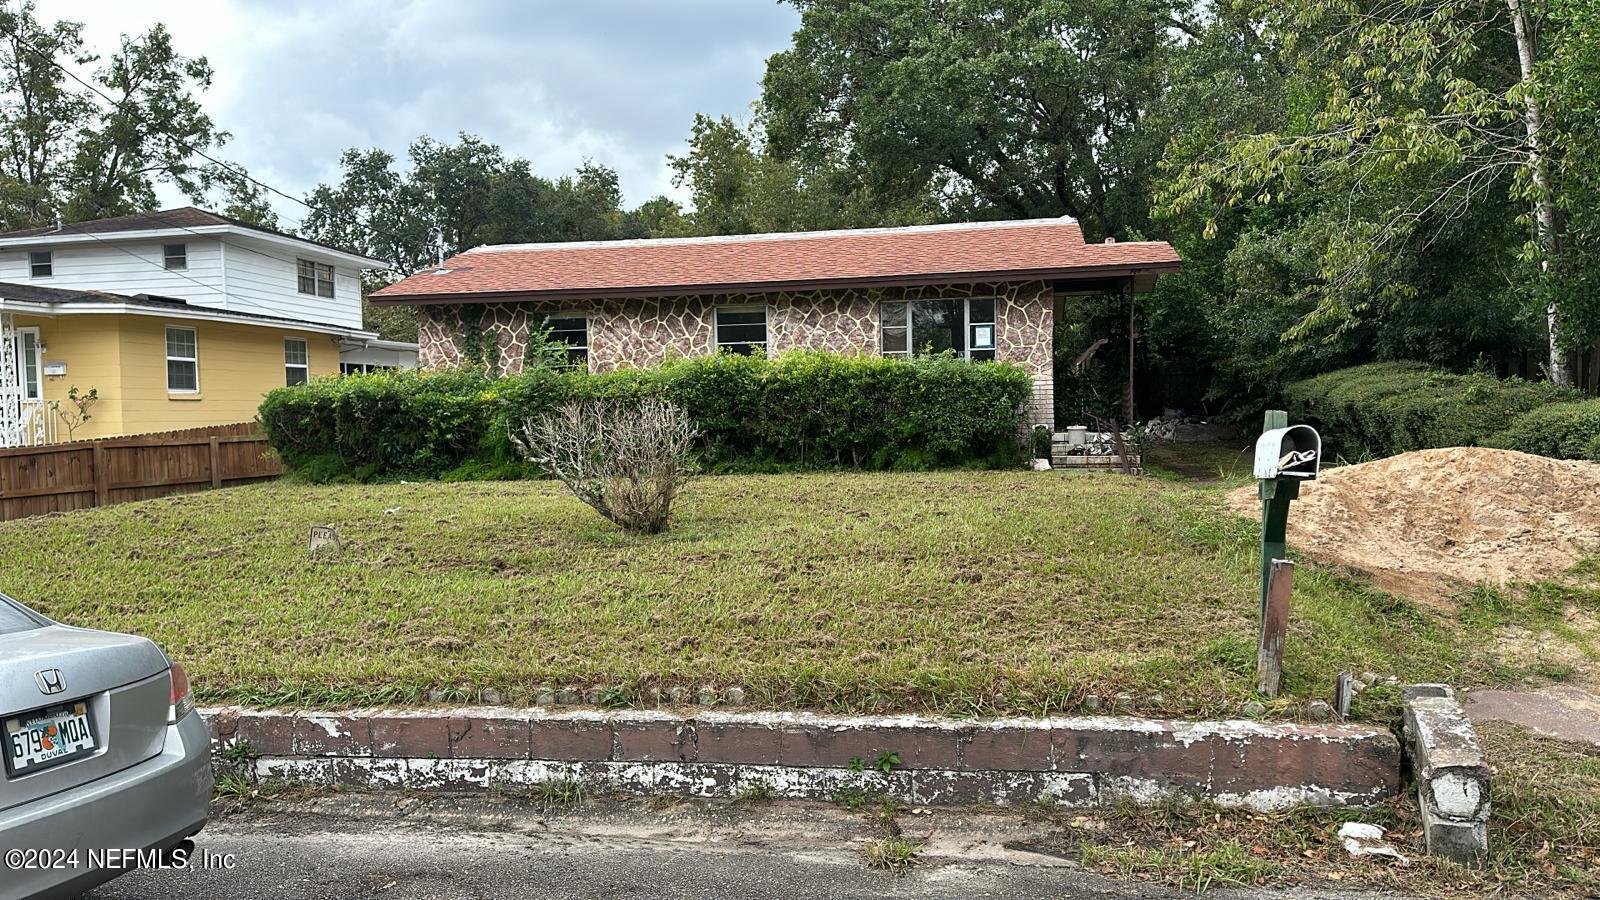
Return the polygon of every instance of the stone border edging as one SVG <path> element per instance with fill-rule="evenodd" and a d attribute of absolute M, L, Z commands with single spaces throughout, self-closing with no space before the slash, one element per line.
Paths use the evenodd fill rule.
<path fill-rule="evenodd" d="M 576 777 L 593 787 L 642 794 L 672 793 L 703 797 L 733 797 L 746 785 L 764 781 L 777 797 L 826 798 L 848 789 L 874 790 L 921 804 L 1034 801 L 1084 805 L 1126 797 L 1145 803 L 1171 797 L 1208 798 L 1227 805 L 1276 810 L 1298 805 L 1345 806 L 1375 803 L 1398 792 L 1400 746 L 1388 730 L 1354 725 L 1265 724 L 1252 721 L 1194 722 L 1112 717 L 958 720 L 913 716 L 825 716 L 806 713 L 702 711 L 684 715 L 660 711 L 547 710 L 542 708 L 375 709 L 333 712 L 260 711 L 229 707 L 205 710 L 219 757 L 238 759 L 227 747 L 247 745 L 253 776 L 372 787 L 461 788 L 530 784 L 557 777 Z M 873 768 L 888 753 L 899 758 L 886 774 Z"/>

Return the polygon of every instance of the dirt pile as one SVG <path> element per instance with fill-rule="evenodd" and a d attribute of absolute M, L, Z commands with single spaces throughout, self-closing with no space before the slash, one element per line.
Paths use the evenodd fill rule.
<path fill-rule="evenodd" d="M 1495 583 L 1557 575 L 1600 546 L 1600 465 L 1551 459 L 1510 451 L 1476 448 L 1450 448 L 1412 452 L 1368 463 L 1326 470 L 1318 481 L 1306 483 L 1290 512 L 1289 543 L 1318 561 L 1347 566 L 1369 573 L 1379 587 L 1423 599 L 1439 600 L 1454 591 L 1461 581 Z M 1236 509 L 1259 518 L 1260 507 L 1254 486 L 1231 492 L 1228 501 Z"/>

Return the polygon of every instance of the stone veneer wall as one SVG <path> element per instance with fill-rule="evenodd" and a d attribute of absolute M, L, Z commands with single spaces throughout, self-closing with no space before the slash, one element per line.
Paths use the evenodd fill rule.
<path fill-rule="evenodd" d="M 1020 365 L 1034 377 L 1028 424 L 1053 424 L 1053 292 L 1048 282 L 1028 282 L 694 296 L 493 303 L 483 306 L 480 323 L 485 347 L 496 347 L 502 373 L 521 372 L 530 327 L 544 316 L 561 313 L 585 314 L 589 323 L 589 363 L 591 371 L 602 372 L 630 366 L 654 366 L 673 356 L 708 355 L 713 349 L 716 306 L 767 305 L 769 348 L 774 354 L 797 348 L 872 354 L 879 352 L 879 311 L 881 303 L 933 298 L 996 297 L 997 358 Z M 421 367 L 445 368 L 463 362 L 462 305 L 426 305 L 417 307 Z"/>

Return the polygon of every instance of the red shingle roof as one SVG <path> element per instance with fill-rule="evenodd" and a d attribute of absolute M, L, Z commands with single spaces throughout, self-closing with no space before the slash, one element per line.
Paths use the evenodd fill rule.
<path fill-rule="evenodd" d="M 1179 258 L 1166 242 L 1085 244 L 1079 226 L 1069 218 L 938 226 L 660 240 L 512 245 L 478 248 L 453 257 L 439 267 L 418 272 L 371 295 L 382 303 L 454 302 L 499 299 L 510 295 L 592 297 L 687 294 L 874 285 L 905 285 L 1001 280 L 1050 279 L 1178 270 Z"/>

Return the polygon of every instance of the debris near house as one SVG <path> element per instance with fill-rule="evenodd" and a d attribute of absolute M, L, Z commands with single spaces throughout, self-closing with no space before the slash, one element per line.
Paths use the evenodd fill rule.
<path fill-rule="evenodd" d="M 1439 600 L 1453 593 L 1459 582 L 1504 583 L 1515 579 L 1544 577 L 1567 569 L 1593 549 L 1587 545 L 1600 530 L 1600 464 L 1552 459 L 1513 451 L 1482 448 L 1449 448 L 1416 451 L 1367 463 L 1325 470 L 1319 480 L 1305 484 L 1288 530 L 1289 540 L 1299 551 L 1321 562 L 1351 567 L 1370 575 L 1376 586 L 1422 600 Z M 1229 505 L 1242 513 L 1260 516 L 1260 504 L 1255 487 L 1230 492 Z"/>
<path fill-rule="evenodd" d="M 1393 858 L 1401 865 L 1409 865 L 1409 859 L 1385 841 L 1384 831 L 1380 826 L 1368 823 L 1354 822 L 1346 822 L 1339 828 L 1338 835 L 1346 851 L 1353 856 L 1373 856 Z"/>
<path fill-rule="evenodd" d="M 1114 430 L 1094 429 L 1086 425 L 1075 425 L 1053 435 L 1051 449 L 1051 464 L 1053 468 L 1081 472 L 1111 472 L 1137 475 L 1142 474 L 1141 455 L 1131 435 Z"/>
<path fill-rule="evenodd" d="M 1190 415 L 1174 410 L 1166 410 L 1162 416 L 1148 420 L 1143 426 L 1145 438 L 1149 441 L 1163 443 L 1214 443 L 1236 440 L 1239 436 L 1238 429 L 1230 425 L 1209 422 L 1202 417 Z"/>

